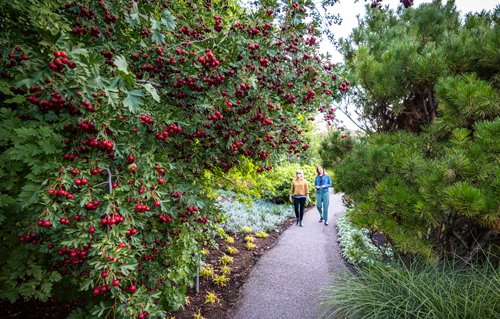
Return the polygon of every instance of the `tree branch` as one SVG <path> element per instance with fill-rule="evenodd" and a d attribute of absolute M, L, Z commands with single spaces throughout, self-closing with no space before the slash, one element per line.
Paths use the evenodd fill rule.
<path fill-rule="evenodd" d="M 143 84 L 150 84 L 154 87 L 157 88 L 161 88 L 164 86 L 160 84 L 152 81 L 150 80 L 137 80 L 136 82 L 141 84 L 145 83 Z"/>
<path fill-rule="evenodd" d="M 493 240 L 498 240 L 500 232 L 495 230 L 490 230 L 478 241 L 476 241 L 476 242 L 469 251 L 469 255 L 466 260 L 465 258 L 465 263 L 469 264 L 472 260 L 478 253 L 483 247 L 486 242 Z"/>
<path fill-rule="evenodd" d="M 368 133 L 369 130 L 365 127 L 360 126 L 354 119 L 353 120 L 349 113 L 346 112 L 348 111 L 345 111 L 340 107 L 337 109 L 344 114 L 350 121 L 360 129 L 366 133 Z"/>
<path fill-rule="evenodd" d="M 108 175 L 108 181 L 109 189 L 109 193 L 112 194 L 113 187 L 112 182 L 112 176 L 110 168 L 106 168 Z"/>

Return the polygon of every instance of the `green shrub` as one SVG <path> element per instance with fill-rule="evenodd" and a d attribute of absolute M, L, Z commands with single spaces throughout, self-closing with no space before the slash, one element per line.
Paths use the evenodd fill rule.
<path fill-rule="evenodd" d="M 353 136 L 345 132 L 337 130 L 329 130 L 325 135 L 321 137 L 320 144 L 318 148 L 318 154 L 321 159 L 322 165 L 327 168 L 332 168 L 352 151 L 356 141 Z"/>
<path fill-rule="evenodd" d="M 392 248 L 387 244 L 381 247 L 377 247 L 370 238 L 368 229 L 364 228 L 361 229 L 357 228 L 353 225 L 349 215 L 354 210 L 349 210 L 336 221 L 337 230 L 339 237 L 339 244 L 341 248 L 341 254 L 350 264 L 357 265 L 371 264 L 392 258 L 393 254 Z"/>
<path fill-rule="evenodd" d="M 335 167 L 334 187 L 351 195 L 357 204 L 356 210 L 351 216 L 354 223 L 359 227 L 382 232 L 388 235 L 395 249 L 405 254 L 419 254 L 432 260 L 445 251 L 472 258 L 477 251 L 477 244 L 484 248 L 490 246 L 489 233 L 497 227 L 499 198 L 495 194 L 499 184 L 498 151 L 498 143 L 493 143 L 494 135 L 500 133 L 500 119 L 477 122 L 472 130 L 466 129 L 453 129 L 449 141 L 439 141 L 433 133 L 439 128 L 431 127 L 428 132 L 418 135 L 402 132 L 371 135 L 353 149 L 346 159 Z"/>

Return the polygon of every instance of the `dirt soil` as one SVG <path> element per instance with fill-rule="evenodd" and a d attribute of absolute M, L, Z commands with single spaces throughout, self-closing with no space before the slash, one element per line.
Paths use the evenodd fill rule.
<path fill-rule="evenodd" d="M 235 305 L 241 296 L 240 290 L 257 260 L 267 251 L 276 245 L 281 234 L 289 227 L 294 224 L 294 219 L 290 218 L 271 232 L 267 238 L 255 238 L 254 244 L 256 248 L 252 250 L 247 249 L 243 234 L 230 234 L 236 241 L 230 245 L 234 247 L 240 252 L 229 256 L 233 257 L 233 263 L 227 266 L 231 267 L 230 280 L 223 286 L 216 285 L 211 278 L 204 278 L 200 276 L 199 290 L 197 294 L 194 287 L 187 292 L 189 303 L 179 311 L 167 314 L 167 318 L 175 317 L 175 319 L 193 319 L 195 314 L 200 315 L 205 319 L 231 319 L 228 315 L 228 310 Z M 51 301 L 44 303 L 37 301 L 25 301 L 12 304 L 0 301 L 0 318 L 29 319 L 33 318 L 42 319 L 62 319 L 67 317 L 72 310 L 81 305 L 81 301 L 73 303 L 59 303 L 55 301 Z M 210 250 L 205 262 L 211 264 L 218 275 L 222 266 L 218 264 L 218 260 L 226 250 L 227 245 L 222 239 L 217 240 L 219 249 Z M 218 298 L 218 303 L 205 303 L 207 292 L 214 292 Z"/>

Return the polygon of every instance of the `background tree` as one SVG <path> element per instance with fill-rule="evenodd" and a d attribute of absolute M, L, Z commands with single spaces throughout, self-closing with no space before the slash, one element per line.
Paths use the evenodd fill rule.
<path fill-rule="evenodd" d="M 431 3 L 421 5 L 418 9 L 404 10 L 400 6 L 397 12 L 387 9 L 369 9 L 367 15 L 349 37 L 340 41 L 340 49 L 345 57 L 346 65 L 351 71 L 350 78 L 354 85 L 352 89 L 357 93 L 353 97 L 355 105 L 360 105 L 362 117 L 370 123 L 376 132 L 386 132 L 402 129 L 414 132 L 418 132 L 424 124 L 428 124 L 436 118 L 437 103 L 433 84 L 441 77 L 475 70 L 481 79 L 490 80 L 498 73 L 498 59 L 495 48 L 498 44 L 497 28 L 491 28 L 497 18 L 493 15 L 481 14 L 474 18 L 469 17 L 463 25 L 459 22 L 459 16 L 452 0 L 443 5 L 438 0 Z"/>
<path fill-rule="evenodd" d="M 398 251 L 409 255 L 419 254 L 433 260 L 443 253 L 454 253 L 472 259 L 480 252 L 489 250 L 498 253 L 500 211 L 498 192 L 500 156 L 495 138 L 500 132 L 500 104 L 498 86 L 498 55 L 494 48 L 498 48 L 498 11 L 469 14 L 462 23 L 451 0 L 445 5 L 435 1 L 411 10 L 396 13 L 377 9 L 368 12 L 368 16 L 342 45 L 355 88 L 354 98 L 377 132 L 362 138 L 335 168 L 337 188 L 353 196 L 358 204 L 351 217 L 360 226 L 384 233 Z M 338 149 L 340 145 L 330 138 L 331 150 Z M 481 45 L 474 39 L 481 39 Z"/>

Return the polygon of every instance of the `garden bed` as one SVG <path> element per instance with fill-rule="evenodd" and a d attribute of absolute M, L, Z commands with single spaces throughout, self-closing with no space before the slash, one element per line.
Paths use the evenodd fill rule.
<path fill-rule="evenodd" d="M 232 246 L 238 249 L 239 253 L 232 255 L 233 259 L 233 263 L 229 266 L 231 269 L 230 279 L 226 286 L 218 286 L 210 279 L 200 277 L 200 290 L 197 295 L 194 288 L 188 291 L 189 304 L 181 311 L 169 314 L 177 319 L 193 319 L 195 314 L 199 314 L 206 319 L 230 319 L 228 310 L 234 307 L 241 296 L 241 289 L 257 260 L 267 251 L 276 245 L 281 234 L 285 230 L 294 223 L 294 218 L 289 218 L 274 230 L 269 232 L 268 238 L 255 238 L 254 244 L 256 248 L 252 250 L 248 250 L 244 239 L 245 235 L 239 234 L 235 234 L 231 235 L 235 240 Z M 220 237 L 218 241 L 219 250 L 211 250 L 205 261 L 214 266 L 216 271 L 223 267 L 216 263 L 224 253 L 227 244 Z M 212 304 L 205 302 L 207 292 L 214 292 L 220 301 Z"/>

